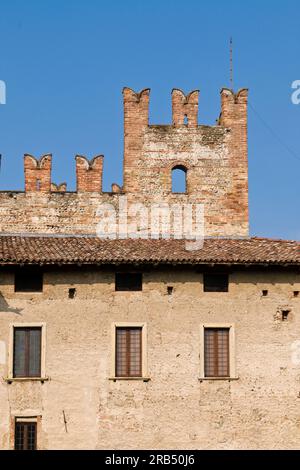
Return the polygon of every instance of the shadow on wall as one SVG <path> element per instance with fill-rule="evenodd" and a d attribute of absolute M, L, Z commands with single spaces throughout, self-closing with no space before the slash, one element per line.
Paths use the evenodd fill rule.
<path fill-rule="evenodd" d="M 3 296 L 1 292 L 0 293 L 0 311 L 3 312 L 14 313 L 20 315 L 23 309 L 12 308 L 10 307 L 9 306 L 7 302 Z"/>

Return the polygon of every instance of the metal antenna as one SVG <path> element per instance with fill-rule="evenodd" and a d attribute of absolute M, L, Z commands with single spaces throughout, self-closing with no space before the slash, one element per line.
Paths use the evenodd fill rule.
<path fill-rule="evenodd" d="M 232 90 L 234 89 L 233 84 L 233 41 L 231 36 L 230 39 L 230 85 Z"/>

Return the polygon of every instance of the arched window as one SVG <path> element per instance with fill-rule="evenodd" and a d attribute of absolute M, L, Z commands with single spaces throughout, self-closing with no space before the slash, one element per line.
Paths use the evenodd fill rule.
<path fill-rule="evenodd" d="M 178 165 L 172 168 L 172 193 L 186 193 L 187 191 L 187 182 L 186 184 L 187 169 L 182 165 Z"/>

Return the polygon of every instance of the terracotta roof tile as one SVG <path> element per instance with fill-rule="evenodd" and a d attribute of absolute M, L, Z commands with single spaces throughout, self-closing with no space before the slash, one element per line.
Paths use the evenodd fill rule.
<path fill-rule="evenodd" d="M 263 238 L 227 239 L 215 238 L 205 239 L 203 249 L 192 251 L 185 250 L 185 240 L 103 240 L 96 237 L 86 236 L 40 236 L 0 235 L 0 264 L 36 263 L 53 264 L 59 263 L 66 264 L 80 263 L 87 264 L 144 263 L 206 264 L 210 263 L 231 264 L 287 264 L 300 265 L 300 242 L 296 241 L 278 240 Z"/>

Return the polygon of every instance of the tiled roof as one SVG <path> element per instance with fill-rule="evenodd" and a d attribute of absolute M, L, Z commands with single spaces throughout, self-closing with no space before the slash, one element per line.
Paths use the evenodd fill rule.
<path fill-rule="evenodd" d="M 0 235 L 0 264 L 36 263 L 47 264 L 104 264 L 139 263 L 162 264 L 166 263 L 179 264 L 209 264 L 213 263 L 226 264 L 277 264 L 300 265 L 300 242 L 262 238 L 249 238 L 233 239 L 211 238 L 205 239 L 203 248 L 195 251 L 186 251 L 184 240 L 104 240 L 90 236 L 40 236 Z"/>

